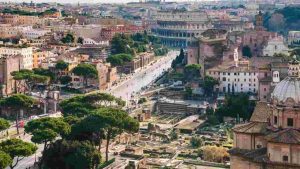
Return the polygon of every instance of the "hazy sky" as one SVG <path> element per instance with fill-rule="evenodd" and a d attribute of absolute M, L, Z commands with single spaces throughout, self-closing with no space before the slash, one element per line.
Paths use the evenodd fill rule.
<path fill-rule="evenodd" d="M 90 3 L 88 2 L 92 3 L 96 2 L 99 3 L 97 2 L 104 3 L 122 3 L 133 2 L 133 1 L 137 2 L 140 0 L 32 0 L 34 2 L 50 2 L 67 3 L 79 3 L 77 2 L 86 3 Z M 0 2 L 30 2 L 31 0 L 0 0 Z M 168 1 L 189 1 L 187 0 L 165 0 Z M 196 1 L 200 1 L 202 0 L 198 0 Z M 194 1 L 196 0 L 192 0 Z"/>

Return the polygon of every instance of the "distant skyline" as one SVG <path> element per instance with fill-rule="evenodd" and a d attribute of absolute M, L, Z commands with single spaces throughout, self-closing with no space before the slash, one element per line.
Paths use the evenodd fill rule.
<path fill-rule="evenodd" d="M 38 3 L 45 2 L 49 2 L 66 3 L 97 3 L 124 3 L 133 2 L 137 2 L 140 0 L 83 0 L 85 1 L 79 0 L 32 0 L 33 2 Z M 15 2 L 19 3 L 24 2 L 31 2 L 31 0 L 4 0 L 0 0 L 0 2 Z M 194 0 L 165 0 L 168 1 L 175 1 L 180 2 L 187 1 L 196 1 Z M 203 1 L 201 0 L 195 0 L 198 1 Z"/>

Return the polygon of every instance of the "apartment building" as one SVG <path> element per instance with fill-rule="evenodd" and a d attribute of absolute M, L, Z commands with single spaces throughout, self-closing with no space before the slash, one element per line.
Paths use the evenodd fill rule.
<path fill-rule="evenodd" d="M 0 47 L 0 57 L 3 57 L 3 55 L 20 55 L 22 56 L 21 61 L 20 69 L 30 69 L 30 71 L 33 67 L 33 51 L 32 47 L 22 46 L 3 46 L 5 47 Z"/>

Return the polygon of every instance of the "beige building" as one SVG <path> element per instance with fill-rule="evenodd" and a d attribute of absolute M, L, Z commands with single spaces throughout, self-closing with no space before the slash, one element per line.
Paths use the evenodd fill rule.
<path fill-rule="evenodd" d="M 33 67 L 33 52 L 32 47 L 22 46 L 7 46 L 3 47 L 0 47 L 0 58 L 3 55 L 21 55 L 22 57 L 21 62 L 20 69 L 27 69 L 31 70 Z"/>
<path fill-rule="evenodd" d="M 43 20 L 37 16 L 32 16 L 18 15 L 6 14 L 2 14 L 0 17 L 1 17 L 4 24 L 10 24 L 14 26 L 19 25 L 29 25 L 42 24 Z"/>
<path fill-rule="evenodd" d="M 20 64 L 22 56 L 18 55 L 8 55 L 0 57 L 0 96 L 5 96 L 10 95 L 16 91 L 16 85 L 15 81 L 11 75 L 12 72 L 15 71 L 19 71 L 20 69 Z"/>
<path fill-rule="evenodd" d="M 104 90 L 111 86 L 118 80 L 118 76 L 116 67 L 110 67 L 112 66 L 108 63 L 98 63 L 96 66 L 96 67 L 98 71 L 99 86 L 99 90 Z"/>
<path fill-rule="evenodd" d="M 300 119 L 299 115 L 300 111 L 300 93 L 299 95 L 300 87 L 300 66 L 298 60 L 294 60 L 289 63 L 288 76 L 283 80 L 277 84 L 272 94 L 270 103 L 264 102 L 258 103 L 252 116 L 248 123 L 238 125 L 233 128 L 234 136 L 234 146 L 229 152 L 231 155 L 231 169 L 286 169 L 300 169 Z"/>

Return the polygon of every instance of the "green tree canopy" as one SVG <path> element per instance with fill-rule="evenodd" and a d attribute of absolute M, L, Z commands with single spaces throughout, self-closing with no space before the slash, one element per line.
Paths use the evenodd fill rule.
<path fill-rule="evenodd" d="M 201 66 L 198 64 L 189 64 L 191 65 L 186 65 L 184 68 L 184 77 L 186 81 L 188 81 L 199 78 L 200 76 L 200 70 Z"/>
<path fill-rule="evenodd" d="M 63 169 L 67 168 L 80 169 L 97 168 L 101 161 L 101 153 L 96 150 L 90 142 L 86 141 L 77 141 L 69 140 L 71 141 L 62 140 L 58 140 L 48 149 L 44 152 L 45 164 L 44 162 L 45 167 L 50 168 Z"/>
<path fill-rule="evenodd" d="M 47 118 L 42 118 L 33 120 L 28 122 L 25 127 L 25 131 L 33 136 L 31 137 L 32 142 L 39 144 L 44 143 L 44 148 L 48 148 L 47 147 L 48 142 L 52 142 L 53 141 L 59 136 L 64 136 L 70 132 L 70 127 L 68 123 L 64 122 L 62 118 L 57 118 L 45 117 Z"/>
<path fill-rule="evenodd" d="M 37 75 L 44 76 L 44 78 L 48 78 L 46 79 L 50 78 L 51 81 L 54 80 L 55 76 L 55 74 L 48 69 L 40 68 L 34 68 L 33 71 L 33 73 Z"/>
<path fill-rule="evenodd" d="M 69 32 L 66 36 L 61 39 L 62 42 L 66 44 L 73 43 L 74 43 L 75 39 L 74 35 L 70 33 Z"/>
<path fill-rule="evenodd" d="M 14 80 L 21 81 L 19 80 L 24 80 L 29 90 L 29 92 L 31 92 L 34 86 L 38 83 L 47 83 L 49 81 L 50 77 L 51 76 L 47 76 L 38 74 L 31 70 L 23 69 L 19 71 L 14 71 L 10 74 L 13 76 Z"/>
<path fill-rule="evenodd" d="M 242 49 L 242 55 L 247 57 L 250 58 L 252 57 L 252 53 L 250 47 L 248 46 L 244 46 Z"/>
<path fill-rule="evenodd" d="M 2 151 L 0 151 L 0 167 L 1 169 L 5 169 L 7 167 L 13 163 L 11 162 L 13 162 L 11 157 L 6 153 Z"/>
<path fill-rule="evenodd" d="M 62 107 L 62 112 L 65 117 L 72 115 L 79 117 L 83 117 L 89 114 L 90 114 L 90 112 L 99 108 L 106 107 L 114 107 L 119 108 L 125 106 L 125 101 L 112 95 L 105 93 L 96 93 L 92 94 L 84 95 L 79 95 L 69 99 L 63 100 L 60 104 L 61 109 Z"/>
<path fill-rule="evenodd" d="M 172 66 L 171 64 L 172 68 L 176 68 L 176 66 L 180 66 L 184 64 L 184 56 L 185 56 L 183 48 L 182 50 L 181 48 L 180 53 L 172 62 Z"/>
<path fill-rule="evenodd" d="M 116 135 L 121 133 L 125 131 L 132 133 L 137 132 L 139 128 L 139 122 L 129 116 L 128 113 L 120 109 L 110 108 L 103 108 L 96 111 L 95 114 L 90 115 L 88 118 L 96 118 L 100 120 L 98 121 L 103 121 L 103 128 L 106 132 L 106 141 L 107 139 L 106 148 L 106 161 L 108 161 L 108 148 L 110 140 L 116 136 Z"/>
<path fill-rule="evenodd" d="M 34 144 L 22 141 L 23 140 L 17 139 L 8 139 L 10 140 L 6 140 L 0 143 L 0 150 L 8 154 L 11 158 L 12 159 L 16 158 L 15 164 L 10 164 L 10 168 L 12 169 L 17 166 L 18 162 L 23 158 L 21 157 L 27 157 L 34 154 L 36 152 L 37 148 Z"/>
<path fill-rule="evenodd" d="M 59 60 L 56 62 L 55 69 L 62 71 L 67 69 L 69 65 L 68 63 L 62 60 Z"/>
<path fill-rule="evenodd" d="M 18 124 L 19 120 L 19 111 L 24 110 L 22 109 L 27 109 L 34 105 L 36 102 L 36 100 L 29 96 L 22 94 L 16 94 L 9 97 L 5 98 L 4 98 L 0 100 L 0 107 L 3 108 L 7 109 L 7 108 L 12 110 L 16 113 L 14 115 L 16 119 L 16 124 Z M 19 135 L 19 125 L 15 125 L 17 126 L 17 132 Z"/>
<path fill-rule="evenodd" d="M 203 86 L 203 90 L 204 88 L 205 93 L 207 96 L 211 96 L 211 95 L 213 92 L 214 86 L 218 84 L 219 84 L 218 80 L 215 80 L 213 77 L 209 76 L 205 76 Z"/>
<path fill-rule="evenodd" d="M 219 119 L 220 123 L 221 122 L 223 121 L 223 117 L 231 117 L 236 118 L 240 117 L 244 119 L 245 120 L 249 120 L 253 112 L 255 106 L 255 102 L 249 100 L 249 95 L 242 93 L 240 94 L 230 95 L 226 95 L 225 99 L 225 103 L 217 109 L 215 113 Z"/>
<path fill-rule="evenodd" d="M 118 54 L 122 53 L 129 54 L 134 54 L 134 50 L 130 47 L 133 45 L 133 41 L 130 36 L 123 34 L 116 34 L 113 38 L 111 42 L 111 50 L 112 54 Z"/>
<path fill-rule="evenodd" d="M 71 71 L 75 74 L 75 75 L 80 76 L 84 78 L 85 84 L 87 86 L 88 81 L 86 81 L 90 78 L 96 79 L 98 76 L 98 72 L 95 66 L 94 66 L 90 64 L 82 63 L 78 65 Z"/>
<path fill-rule="evenodd" d="M 203 144 L 203 140 L 199 137 L 192 137 L 190 141 L 190 145 L 194 148 L 198 148 L 202 146 Z"/>
<path fill-rule="evenodd" d="M 133 56 L 130 54 L 120 53 L 122 54 L 118 54 L 110 56 L 107 58 L 107 62 L 111 63 L 112 66 L 121 66 L 125 64 L 123 63 L 129 62 L 133 60 Z"/>
<path fill-rule="evenodd" d="M 9 121 L 6 120 L 2 118 L 0 118 L 0 132 L 9 128 L 10 126 L 10 125 Z"/>
<path fill-rule="evenodd" d="M 72 81 L 72 77 L 67 75 L 66 76 L 62 76 L 59 80 L 61 84 L 67 85 L 68 84 Z"/>

